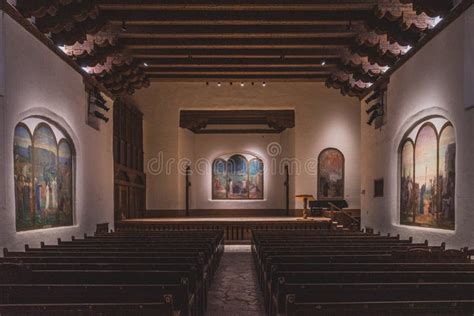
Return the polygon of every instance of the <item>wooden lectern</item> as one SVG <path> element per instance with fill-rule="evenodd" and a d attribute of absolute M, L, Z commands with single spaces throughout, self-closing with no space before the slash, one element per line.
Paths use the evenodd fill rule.
<path fill-rule="evenodd" d="M 312 201 L 314 200 L 314 196 L 310 194 L 299 194 L 301 195 L 296 195 L 295 197 L 300 200 L 303 200 L 304 208 L 302 216 L 305 220 L 309 216 L 308 201 Z"/>

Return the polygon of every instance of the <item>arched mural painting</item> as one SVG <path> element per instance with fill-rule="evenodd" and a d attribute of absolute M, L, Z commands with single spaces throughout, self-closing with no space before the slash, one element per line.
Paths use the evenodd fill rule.
<path fill-rule="evenodd" d="M 345 163 L 343 154 L 338 149 L 332 148 L 326 148 L 319 154 L 318 161 L 318 200 L 335 200 L 344 199 L 344 165 Z"/>
<path fill-rule="evenodd" d="M 235 154 L 228 157 L 219 157 L 214 160 L 212 166 L 212 200 L 248 200 L 263 199 L 263 161 L 257 157 L 247 154 Z"/>
<path fill-rule="evenodd" d="M 456 145 L 453 125 L 444 118 L 433 118 L 419 123 L 410 130 L 402 142 L 400 154 L 400 224 L 453 230 L 455 226 L 455 165 Z"/>
<path fill-rule="evenodd" d="M 53 126 L 47 122 L 36 118 L 31 118 L 23 121 L 16 126 L 14 134 L 14 166 L 16 225 L 17 231 L 69 225 L 73 225 L 73 190 L 74 152 L 68 137 L 63 134 L 59 128 Z"/>

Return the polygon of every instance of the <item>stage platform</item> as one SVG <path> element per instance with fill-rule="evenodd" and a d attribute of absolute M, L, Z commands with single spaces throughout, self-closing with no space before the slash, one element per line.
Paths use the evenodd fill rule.
<path fill-rule="evenodd" d="M 250 239 L 252 229 L 281 229 L 285 230 L 304 229 L 312 230 L 317 229 L 331 229 L 333 224 L 330 218 L 322 217 L 312 217 L 305 219 L 298 217 L 285 217 L 282 216 L 278 217 L 179 217 L 157 218 L 129 219 L 120 221 L 115 224 L 116 231 L 155 231 L 178 230 L 205 229 L 223 229 L 225 232 L 225 238 L 228 243 L 248 243 Z"/>

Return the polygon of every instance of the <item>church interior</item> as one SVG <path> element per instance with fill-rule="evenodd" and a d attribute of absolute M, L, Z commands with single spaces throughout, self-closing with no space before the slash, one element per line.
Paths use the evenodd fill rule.
<path fill-rule="evenodd" d="M 256 316 L 299 315 L 474 315 L 474 11 L 473 0 L 191 0 L 0 0 L 0 248 L 0 315 L 245 315 Z"/>

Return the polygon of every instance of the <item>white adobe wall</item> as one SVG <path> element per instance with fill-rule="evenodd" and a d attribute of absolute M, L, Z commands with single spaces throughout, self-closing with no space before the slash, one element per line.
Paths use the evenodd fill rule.
<path fill-rule="evenodd" d="M 113 224 L 113 185 L 112 124 L 103 124 L 100 132 L 86 125 L 86 95 L 81 76 L 68 65 L 14 21 L 2 12 L 1 17 L 1 43 L 5 45 L 0 48 L 0 71 L 5 87 L 0 103 L 0 147 L 1 169 L 5 172 L 0 174 L 0 216 L 1 220 L 0 247 L 7 247 L 11 249 L 21 249 L 25 243 L 38 247 L 40 241 L 55 243 L 57 238 L 69 239 L 72 235 L 80 236 L 84 233 L 92 233 L 97 223 L 108 222 Z M 16 123 L 31 115 L 40 115 L 50 118 L 64 128 L 71 137 L 76 149 L 76 175 L 75 226 L 45 229 L 17 233 L 15 227 L 15 209 L 13 165 L 13 134 Z M 107 115 L 112 116 L 111 112 Z"/>
<path fill-rule="evenodd" d="M 357 99 L 341 96 L 338 91 L 326 88 L 323 83 L 269 83 L 264 87 L 259 83 L 242 87 L 238 84 L 230 86 L 227 82 L 218 88 L 214 82 L 208 86 L 204 83 L 154 82 L 149 88 L 136 92 L 135 99 L 144 113 L 144 126 L 145 164 L 162 153 L 165 160 L 184 158 L 197 159 L 231 151 L 246 151 L 265 154 L 268 143 L 278 139 L 282 146 L 282 152 L 278 159 L 287 157 L 296 158 L 304 162 L 310 160 L 310 168 L 317 168 L 316 164 L 311 165 L 321 150 L 327 147 L 337 147 L 344 153 L 346 160 L 345 194 L 351 208 L 359 208 L 360 190 L 360 107 Z M 179 109 L 296 109 L 296 127 L 277 135 L 267 135 L 263 138 L 259 135 L 241 135 L 237 136 L 221 135 L 196 135 L 179 128 Z M 283 180 L 281 176 L 266 180 L 264 185 L 269 193 L 265 202 L 221 202 L 209 201 L 210 177 L 192 178 L 191 208 L 263 208 L 284 208 Z M 179 174 L 176 168 L 172 168 L 171 174 L 161 173 L 155 176 L 147 170 L 147 209 L 166 210 L 182 209 L 184 205 L 184 176 Z M 316 175 L 303 174 L 291 178 L 291 193 L 309 193 L 317 196 Z"/>
<path fill-rule="evenodd" d="M 468 28 L 468 23 L 472 24 L 474 13 L 474 6 L 429 43 L 392 76 L 388 88 L 388 104 L 387 123 L 380 132 L 366 125 L 367 117 L 363 110 L 361 117 L 362 148 L 361 171 L 362 178 L 361 189 L 367 192 L 361 197 L 362 224 L 384 233 L 398 233 L 405 237 L 412 236 L 418 241 L 428 240 L 438 244 L 444 241 L 451 247 L 474 246 L 474 109 L 467 110 L 468 95 L 474 90 L 474 82 L 464 82 L 464 78 L 471 76 L 474 71 L 472 67 L 474 56 L 473 46 L 474 38 L 472 28 Z M 398 147 L 405 132 L 418 121 L 430 115 L 442 115 L 451 121 L 454 125 L 457 143 L 456 180 L 456 206 L 455 231 L 413 227 L 399 225 L 398 214 L 399 210 Z M 385 196 L 381 198 L 373 198 L 373 179 L 385 178 Z M 365 102 L 362 102 L 362 109 L 366 109 Z"/>

